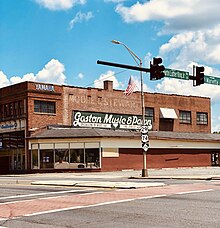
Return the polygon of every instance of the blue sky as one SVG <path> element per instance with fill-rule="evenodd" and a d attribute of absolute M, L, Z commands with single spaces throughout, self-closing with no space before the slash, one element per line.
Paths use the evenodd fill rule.
<path fill-rule="evenodd" d="M 115 39 L 124 43 L 138 56 L 142 59 L 145 67 L 149 67 L 149 62 L 153 57 L 161 56 L 166 68 L 180 69 L 192 73 L 192 64 L 205 66 L 205 75 L 220 76 L 219 66 L 220 62 L 220 15 L 218 10 L 220 6 L 220 1 L 216 0 L 198 0 L 194 1 L 188 0 L 140 0 L 139 2 L 131 0 L 0 0 L 0 88 L 5 86 L 27 80 L 47 82 L 84 87 L 102 87 L 102 80 L 107 78 L 114 81 L 114 89 L 125 89 L 130 76 L 132 75 L 140 89 L 140 80 L 138 72 L 109 67 L 95 64 L 97 60 L 107 61 L 135 65 L 134 61 L 122 45 L 114 45 L 110 41 Z M 144 91 L 174 94 L 204 96 L 212 98 L 212 131 L 220 131 L 220 115 L 219 111 L 220 101 L 220 87 L 206 84 L 196 87 L 191 86 L 193 82 L 167 78 L 157 81 L 149 81 L 149 74 L 144 74 Z"/>

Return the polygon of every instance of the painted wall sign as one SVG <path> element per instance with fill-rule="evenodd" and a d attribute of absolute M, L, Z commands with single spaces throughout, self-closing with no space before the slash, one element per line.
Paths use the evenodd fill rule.
<path fill-rule="evenodd" d="M 2 123 L 1 122 L 0 129 L 16 129 L 17 127 L 17 122 L 15 121 L 10 122 L 12 121 L 8 122 Z"/>
<path fill-rule="evenodd" d="M 137 130 L 141 128 L 142 122 L 142 116 L 136 115 L 115 114 L 105 113 L 88 112 L 74 111 L 73 114 L 73 126 L 76 127 L 88 127 L 99 128 L 118 129 Z M 148 127 L 149 130 L 152 130 L 153 125 L 152 127 L 153 122 L 152 119 L 147 119 L 146 118 L 145 123 Z"/>
<path fill-rule="evenodd" d="M 132 109 L 139 109 L 139 107 L 141 111 L 141 103 L 137 102 L 137 100 L 128 99 L 117 97 L 118 98 L 105 97 L 99 98 L 101 97 L 91 96 L 87 96 L 85 93 L 84 95 L 72 94 L 69 98 L 71 102 L 75 105 L 75 104 L 86 105 L 86 107 L 91 106 L 89 107 L 97 106 L 105 108 L 106 107 L 119 108 L 127 109 L 128 111 Z"/>
<path fill-rule="evenodd" d="M 13 131 L 21 130 L 25 128 L 25 120 L 14 120 L 10 121 L 0 122 L 0 133 L 6 132 Z"/>
<path fill-rule="evenodd" d="M 53 85 L 41 84 L 35 84 L 36 88 L 36 90 L 51 91 L 55 91 L 54 86 Z"/>

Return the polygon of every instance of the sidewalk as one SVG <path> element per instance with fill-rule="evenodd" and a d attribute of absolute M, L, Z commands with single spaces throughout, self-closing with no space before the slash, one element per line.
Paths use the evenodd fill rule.
<path fill-rule="evenodd" d="M 199 179 L 207 180 L 210 179 L 219 179 L 220 181 L 220 167 L 193 167 L 189 168 L 172 168 L 156 169 L 150 170 L 148 171 L 149 177 L 147 178 L 157 179 L 155 178 L 164 179 Z"/>
<path fill-rule="evenodd" d="M 158 180 L 167 179 L 177 179 L 200 180 L 220 180 L 220 167 L 203 167 L 197 168 L 177 168 L 155 169 L 148 169 L 148 177 L 141 177 L 141 171 L 128 170 L 111 172 L 85 173 L 62 173 L 42 174 L 39 175 L 51 176 L 51 180 L 45 180 L 35 181 L 30 184 L 37 185 L 46 185 L 65 186 L 84 187 L 117 188 L 125 189 L 147 187 L 160 187 L 166 185 Z"/>

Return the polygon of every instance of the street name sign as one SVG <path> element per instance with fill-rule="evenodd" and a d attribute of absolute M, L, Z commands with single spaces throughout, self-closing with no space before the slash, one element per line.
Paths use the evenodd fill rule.
<path fill-rule="evenodd" d="M 165 76 L 167 77 L 179 79 L 185 80 L 189 80 L 189 72 L 178 70 L 166 68 L 164 71 Z"/>
<path fill-rule="evenodd" d="M 204 83 L 216 85 L 220 85 L 220 78 L 218 77 L 209 76 L 205 75 L 204 78 Z"/>

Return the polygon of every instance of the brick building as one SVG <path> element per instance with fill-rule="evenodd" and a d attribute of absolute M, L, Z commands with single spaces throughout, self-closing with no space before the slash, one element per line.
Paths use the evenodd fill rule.
<path fill-rule="evenodd" d="M 119 90 L 113 90 L 113 85 L 111 81 L 104 81 L 104 89 L 90 88 L 84 88 L 62 85 L 63 86 L 34 82 L 25 82 L 0 89 L 0 173 L 69 170 L 109 170 L 138 169 L 142 168 L 143 153 L 139 130 L 141 122 L 141 96 L 138 91 L 129 96 L 123 96 L 123 92 Z M 156 93 L 145 93 L 145 115 L 149 130 L 150 147 L 147 153 L 147 167 L 151 168 L 195 166 L 210 166 L 219 164 L 218 158 L 220 143 L 218 134 L 211 134 L 211 111 L 209 98 L 190 96 L 168 95 Z"/>

